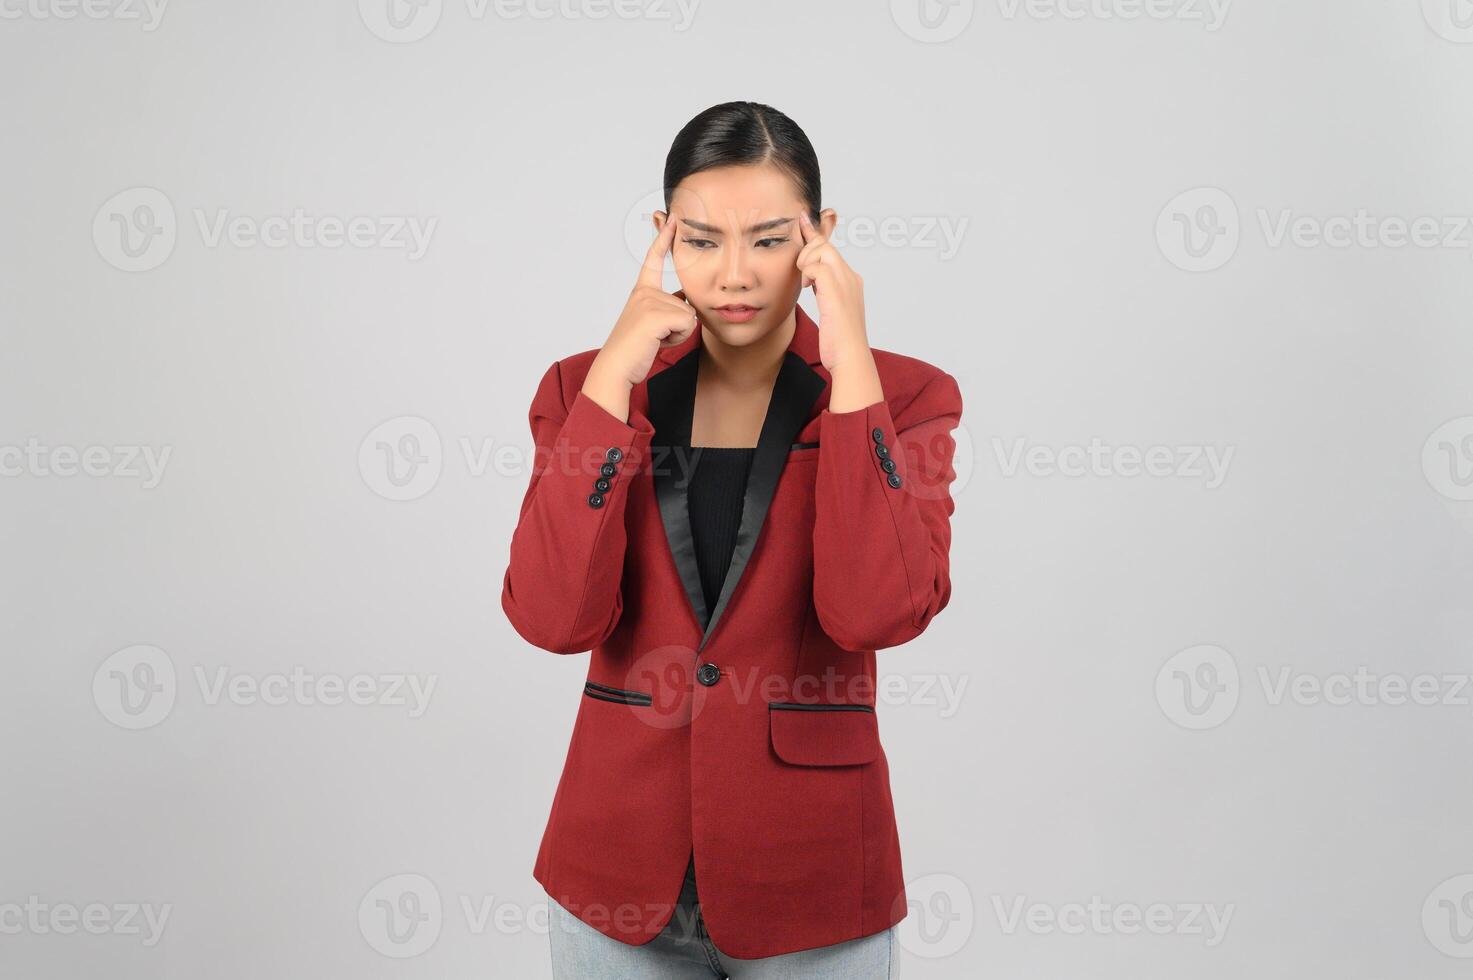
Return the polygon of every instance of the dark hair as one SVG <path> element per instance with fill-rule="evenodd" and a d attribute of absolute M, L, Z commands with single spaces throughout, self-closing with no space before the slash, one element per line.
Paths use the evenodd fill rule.
<path fill-rule="evenodd" d="M 685 177 L 709 169 L 725 166 L 771 163 L 788 173 L 796 183 L 800 196 L 808 206 L 812 221 L 818 223 L 821 200 L 820 170 L 815 152 L 805 133 L 789 116 L 767 105 L 745 101 L 735 101 L 712 106 L 691 119 L 678 133 L 667 155 L 664 172 L 664 202 L 668 214 L 674 190 Z"/>

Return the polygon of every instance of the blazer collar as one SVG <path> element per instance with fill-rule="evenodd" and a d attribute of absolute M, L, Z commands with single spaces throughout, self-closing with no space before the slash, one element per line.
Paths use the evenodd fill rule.
<path fill-rule="evenodd" d="M 690 475 L 699 463 L 700 449 L 689 450 L 692 423 L 700 345 L 700 329 L 680 344 L 663 350 L 658 357 L 670 365 L 647 379 L 648 417 L 655 430 L 650 443 L 652 473 L 665 535 L 691 608 L 703 633 L 698 650 L 707 644 L 747 569 L 794 439 L 820 408 L 817 401 L 828 381 L 813 367 L 819 363 L 817 326 L 800 307 L 796 307 L 796 330 L 777 374 L 752 462 L 735 546 L 719 597 L 712 610 L 706 610 L 689 518 L 687 491 Z"/>

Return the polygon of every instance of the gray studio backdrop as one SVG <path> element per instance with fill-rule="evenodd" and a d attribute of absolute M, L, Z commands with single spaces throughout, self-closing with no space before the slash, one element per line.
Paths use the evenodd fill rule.
<path fill-rule="evenodd" d="M 865 275 L 871 342 L 942 365 L 962 382 L 951 605 L 919 640 L 881 654 L 881 710 L 911 900 L 901 972 L 912 977 L 1421 980 L 1466 976 L 1473 956 L 1473 683 L 1473 187 L 1473 6 L 1466 0 L 913 0 L 806 3 L 650 0 L 335 0 L 0 0 L 0 260 L 0 677 L 0 975 L 10 979 L 548 977 L 546 898 L 530 875 L 588 662 L 532 649 L 503 620 L 498 593 L 530 457 L 527 403 L 551 361 L 602 343 L 633 281 L 670 139 L 695 111 L 737 97 L 772 103 L 795 117 L 817 145 L 844 255 Z"/>

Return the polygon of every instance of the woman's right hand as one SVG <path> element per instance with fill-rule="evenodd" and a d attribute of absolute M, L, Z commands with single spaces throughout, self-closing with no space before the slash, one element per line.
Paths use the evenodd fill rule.
<path fill-rule="evenodd" d="M 628 390 L 645 379 L 659 350 L 685 342 L 699 323 L 695 310 L 685 299 L 683 291 L 668 294 L 662 287 L 664 260 L 671 249 L 676 228 L 676 217 L 671 212 L 651 245 L 643 261 L 637 281 L 615 326 L 591 365 L 583 387 L 585 393 L 615 415 L 627 418 Z"/>

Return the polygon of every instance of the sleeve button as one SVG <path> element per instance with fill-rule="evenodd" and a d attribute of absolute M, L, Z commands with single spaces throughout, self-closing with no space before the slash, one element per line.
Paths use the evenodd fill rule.
<path fill-rule="evenodd" d="M 621 449 L 617 447 L 610 447 L 606 453 L 606 459 L 611 463 L 620 461 L 623 457 L 623 453 Z"/>
<path fill-rule="evenodd" d="M 601 507 L 604 502 L 604 496 L 600 493 L 596 492 L 589 495 L 587 499 L 589 506 L 596 509 Z"/>
<path fill-rule="evenodd" d="M 877 427 L 872 430 L 872 438 L 877 443 L 883 443 L 885 435 L 883 429 Z"/>
<path fill-rule="evenodd" d="M 611 488 L 611 484 L 607 479 L 601 478 L 596 480 L 594 486 L 595 490 L 600 493 L 605 493 Z"/>
<path fill-rule="evenodd" d="M 882 444 L 878 444 L 875 448 L 876 455 L 883 459 L 887 459 L 890 455 L 890 451 L 888 447 Z"/>
<path fill-rule="evenodd" d="M 881 460 L 880 464 L 883 470 L 888 474 L 893 474 L 896 469 L 896 465 L 893 459 L 887 458 Z"/>
<path fill-rule="evenodd" d="M 892 488 L 900 488 L 903 482 L 901 476 L 897 473 L 892 472 L 888 476 L 887 481 Z"/>
<path fill-rule="evenodd" d="M 608 478 L 614 476 L 617 470 L 615 466 L 611 463 L 602 464 L 599 471 L 602 477 Z"/>

